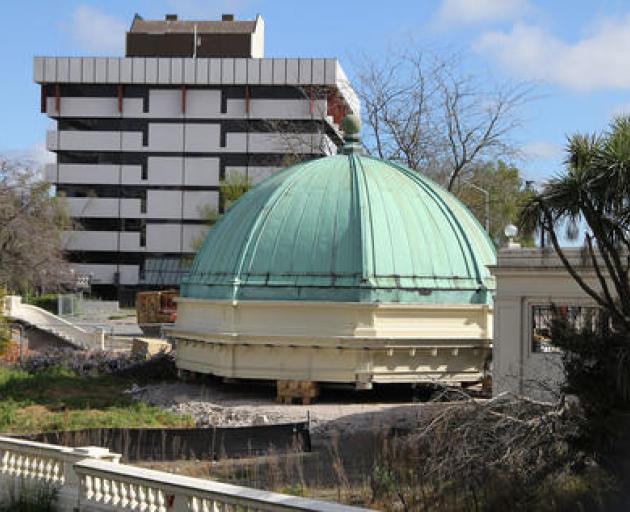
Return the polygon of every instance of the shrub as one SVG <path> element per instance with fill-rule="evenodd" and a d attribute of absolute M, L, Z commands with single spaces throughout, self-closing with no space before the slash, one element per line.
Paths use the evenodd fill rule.
<path fill-rule="evenodd" d="M 625 433 L 627 427 L 621 422 L 624 412 L 630 410 L 630 347 L 627 333 L 614 332 L 606 328 L 595 330 L 590 325 L 579 330 L 572 326 L 562 317 L 557 316 L 552 323 L 552 335 L 555 344 L 563 350 L 563 359 L 565 376 L 564 393 L 578 397 L 584 419 L 578 441 L 581 448 L 602 453 L 610 451 L 620 435 Z"/>
<path fill-rule="evenodd" d="M 57 294 L 50 293 L 37 296 L 25 296 L 25 303 L 33 305 L 42 308 L 54 314 L 58 314 L 58 298 Z"/>
<path fill-rule="evenodd" d="M 0 503 L 0 512 L 53 512 L 57 510 L 56 503 L 58 495 L 58 490 L 54 485 L 40 482 L 35 483 L 18 480 L 8 487 L 6 503 Z"/>
<path fill-rule="evenodd" d="M 0 402 L 0 429 L 5 429 L 15 421 L 18 405 L 11 399 L 6 399 L 1 401 Z"/>

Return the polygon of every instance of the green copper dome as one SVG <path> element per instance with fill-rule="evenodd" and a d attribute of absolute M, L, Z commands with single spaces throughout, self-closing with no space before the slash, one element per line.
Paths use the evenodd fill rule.
<path fill-rule="evenodd" d="M 271 176 L 242 197 L 210 231 L 181 287 L 181 296 L 208 299 L 250 300 L 305 300 L 355 302 L 391 302 L 437 304 L 481 304 L 490 302 L 494 283 L 486 267 L 496 262 L 493 244 L 469 210 L 450 193 L 415 171 L 350 150 L 346 154 L 322 158 L 293 166 Z"/>

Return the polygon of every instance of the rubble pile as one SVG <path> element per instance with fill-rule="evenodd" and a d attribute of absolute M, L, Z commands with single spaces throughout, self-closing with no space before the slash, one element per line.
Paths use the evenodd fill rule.
<path fill-rule="evenodd" d="M 176 378 L 174 354 L 161 352 L 149 359 L 143 354 L 137 354 L 126 352 L 110 352 L 97 350 L 91 351 L 79 351 L 62 348 L 54 348 L 40 352 L 32 352 L 24 361 L 21 367 L 30 373 L 35 373 L 52 369 L 58 369 L 67 370 L 82 376 L 93 375 L 116 375 L 143 382 L 154 380 L 167 380 Z"/>
<path fill-rule="evenodd" d="M 30 373 L 57 368 L 65 369 L 81 375 L 115 374 L 137 365 L 142 361 L 137 357 L 127 353 L 96 351 L 78 351 L 67 348 L 52 349 L 42 352 L 33 352 L 24 361 L 23 368 Z"/>
<path fill-rule="evenodd" d="M 323 438 L 339 434 L 351 434 L 355 432 L 377 430 L 383 427 L 406 429 L 416 426 L 418 414 L 431 413 L 442 408 L 445 404 L 377 403 L 354 403 L 342 402 L 288 405 L 276 403 L 273 393 L 243 385 L 229 385 L 210 381 L 202 385 L 179 382 L 167 382 L 140 387 L 134 386 L 126 391 L 136 400 L 161 407 L 168 411 L 193 416 L 198 427 L 221 426 L 251 426 L 309 421 L 312 435 Z"/>
<path fill-rule="evenodd" d="M 172 384 L 154 384 L 141 387 L 136 385 L 125 391 L 135 399 L 153 405 L 159 406 L 167 411 L 179 414 L 187 414 L 194 418 L 198 427 L 225 426 L 233 427 L 240 426 L 253 426 L 283 423 L 288 421 L 281 414 L 267 413 L 262 413 L 253 408 L 245 406 L 231 406 L 223 403 L 226 399 L 222 392 L 211 387 L 205 387 L 201 388 L 184 384 L 170 383 Z"/>

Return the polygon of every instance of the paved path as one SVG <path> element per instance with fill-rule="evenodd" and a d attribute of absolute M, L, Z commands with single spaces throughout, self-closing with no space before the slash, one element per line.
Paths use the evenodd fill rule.
<path fill-rule="evenodd" d="M 99 328 L 104 328 L 107 335 L 132 337 L 135 336 L 142 336 L 142 332 L 137 323 L 135 314 L 135 310 L 125 310 L 114 313 L 108 311 L 102 312 L 91 312 L 83 314 L 82 313 L 66 316 L 64 318 L 81 327 L 90 331 L 94 331 Z"/>

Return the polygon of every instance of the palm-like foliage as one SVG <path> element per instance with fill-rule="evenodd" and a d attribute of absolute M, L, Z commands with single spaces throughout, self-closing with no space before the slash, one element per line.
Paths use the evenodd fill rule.
<path fill-rule="evenodd" d="M 594 156 L 600 145 L 600 139 L 592 135 L 575 135 L 569 139 L 566 150 L 568 155 L 565 161 L 566 171 L 547 182 L 539 193 L 530 199 L 521 213 L 520 224 L 523 229 L 531 230 L 542 227 L 549 227 L 544 224 L 546 215 L 550 215 L 554 226 L 567 225 L 573 226 L 579 223 L 583 217 L 581 210 L 581 200 L 591 181 L 591 175 L 594 171 L 592 164 Z"/>
<path fill-rule="evenodd" d="M 565 391 L 578 396 L 586 418 L 584 437 L 598 447 L 609 445 L 614 429 L 614 411 L 630 409 L 630 287 L 628 277 L 630 263 L 630 117 L 619 117 L 612 122 L 608 131 L 600 135 L 574 135 L 568 139 L 564 172 L 548 182 L 528 203 L 521 214 L 520 223 L 525 229 L 540 228 L 547 235 L 564 266 L 582 289 L 600 305 L 612 322 L 603 322 L 595 329 L 588 327 L 578 330 L 561 317 L 555 319 L 552 331 L 553 339 L 562 350 L 566 378 Z M 584 238 L 586 259 L 580 262 L 569 261 L 559 243 L 557 233 L 564 225 L 573 229 L 573 236 L 578 233 L 577 226 L 585 226 Z"/>
<path fill-rule="evenodd" d="M 612 122 L 608 131 L 602 134 L 577 134 L 568 139 L 564 172 L 552 179 L 527 203 L 520 216 L 520 226 L 527 231 L 536 228 L 544 230 L 562 262 L 584 291 L 609 312 L 617 328 L 630 333 L 630 287 L 628 280 L 630 237 L 628 230 L 630 223 L 630 117 L 619 117 Z M 579 272 L 567 259 L 559 243 L 557 233 L 563 226 L 568 229 L 568 235 L 576 236 L 579 231 L 576 226 L 586 224 L 585 245 L 590 262 L 599 282 L 599 289 L 590 286 Z"/>

